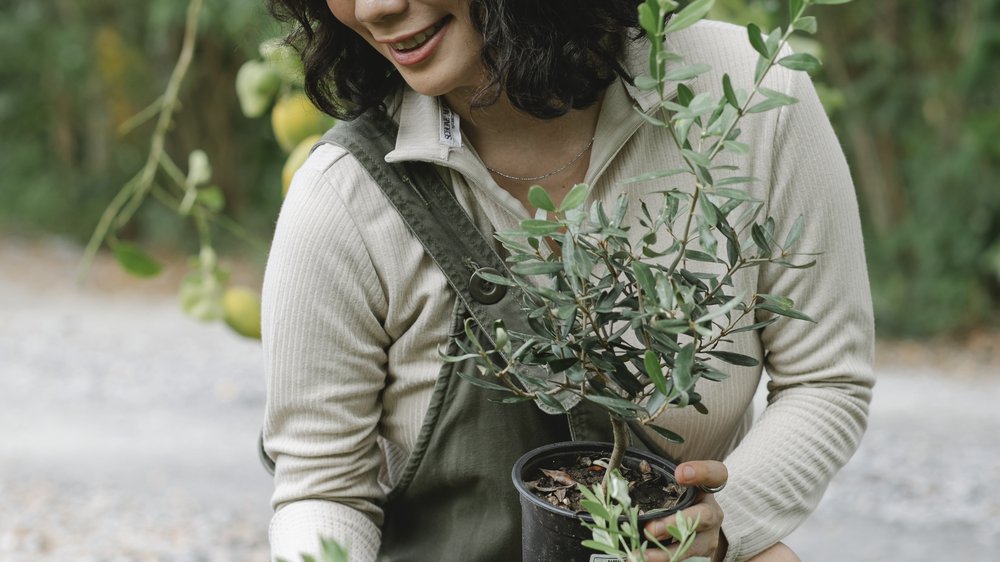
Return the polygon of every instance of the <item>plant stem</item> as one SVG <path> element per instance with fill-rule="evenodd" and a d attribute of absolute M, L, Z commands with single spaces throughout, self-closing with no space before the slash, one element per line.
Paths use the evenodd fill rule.
<path fill-rule="evenodd" d="M 197 38 L 198 19 L 204 0 L 191 0 L 187 10 L 185 32 L 179 57 L 160 102 L 157 124 L 151 140 L 150 151 L 145 164 L 134 180 L 127 183 L 106 209 L 85 250 L 77 277 L 81 280 L 92 264 L 101 245 L 119 214 L 131 199 L 141 201 L 152 187 L 156 171 L 160 164 L 164 151 L 166 136 L 172 125 L 173 117 L 178 105 L 180 88 L 192 62 Z"/>
<path fill-rule="evenodd" d="M 794 31 L 793 23 L 801 18 L 805 8 L 805 3 L 793 16 L 791 21 L 774 51 L 767 60 L 767 66 L 756 80 L 750 93 L 738 111 L 737 118 L 731 123 L 721 135 L 719 140 L 707 156 L 708 161 L 713 161 L 722 149 L 725 141 L 735 128 L 740 119 L 745 116 L 755 95 L 759 90 L 765 78 L 775 64 L 777 57 L 787 43 L 788 39 Z M 684 257 L 684 253 L 690 240 L 690 228 L 703 187 L 700 181 L 696 181 L 693 193 L 691 195 L 691 203 L 685 223 L 684 233 L 680 240 L 681 245 L 676 257 L 667 271 L 671 276 Z M 667 128 L 678 149 L 683 149 L 683 140 L 678 137 L 673 127 L 668 125 Z M 672 123 L 670 112 L 664 108 L 660 108 L 664 123 Z M 687 165 L 696 176 L 695 166 L 689 161 L 685 159 Z M 663 98 L 663 82 L 660 78 L 659 83 L 661 101 Z"/>
<path fill-rule="evenodd" d="M 612 471 L 619 468 L 623 460 L 629 439 L 627 422 L 623 419 L 613 414 L 609 414 L 613 431 L 614 439 L 614 446 L 607 470 L 603 479 L 604 486 L 608 485 Z"/>

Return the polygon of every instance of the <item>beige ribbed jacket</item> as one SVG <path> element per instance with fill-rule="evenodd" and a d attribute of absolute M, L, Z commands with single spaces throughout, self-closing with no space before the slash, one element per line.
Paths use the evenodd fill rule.
<path fill-rule="evenodd" d="M 265 448 L 277 464 L 270 536 L 273 555 L 297 561 L 299 552 L 316 552 L 318 535 L 331 536 L 349 545 L 354 562 L 375 561 L 380 539 L 381 501 L 414 446 L 440 366 L 436 351 L 445 344 L 455 298 L 445 279 L 359 164 L 341 149 L 329 145 L 318 148 L 296 175 L 280 215 L 265 277 L 263 334 L 268 394 L 264 430 Z M 761 180 L 750 188 L 777 220 L 779 241 L 798 215 L 807 221 L 797 250 L 821 253 L 816 268 L 801 270 L 772 267 L 744 271 L 736 278 L 737 290 L 787 295 L 818 324 L 783 319 L 762 331 L 739 334 L 729 349 L 761 358 L 769 379 L 768 405 L 751 429 L 751 403 L 762 369 L 726 367 L 733 377 L 721 383 L 704 382 L 698 387 L 711 414 L 704 416 L 690 409 L 669 412 L 663 423 L 686 438 L 685 445 L 662 444 L 678 460 L 724 459 L 730 471 L 730 485 L 717 497 L 725 512 L 723 528 L 731 546 L 726 560 L 743 560 L 791 533 L 815 507 L 833 475 L 853 454 L 863 433 L 872 386 L 873 320 L 856 199 L 842 151 L 806 74 L 778 68 L 769 76 L 766 86 L 801 99 L 798 104 L 744 119 L 742 140 L 751 146 L 750 154 L 725 158 Z M 633 106 L 651 112 L 656 96 L 616 82 L 603 99 L 587 180 L 594 187 L 593 198 L 611 204 L 622 190 L 656 204 L 655 190 L 687 184 L 677 177 L 625 186 L 623 180 L 646 172 L 683 166 L 681 158 L 662 130 L 646 125 Z M 406 91 L 395 114 L 401 129 L 388 161 L 421 160 L 438 165 L 475 221 L 486 231 L 513 229 L 528 213 L 518 201 L 494 183 L 471 146 L 444 142 L 439 101 Z M 757 56 L 746 44 L 744 29 L 705 21 L 668 39 L 671 48 L 685 54 L 688 63 L 709 63 L 714 70 L 692 82 L 693 90 L 719 92 L 722 73 L 729 73 L 737 87 L 749 89 Z M 630 47 L 629 65 L 638 75 L 645 66 L 646 46 L 640 42 Z"/>

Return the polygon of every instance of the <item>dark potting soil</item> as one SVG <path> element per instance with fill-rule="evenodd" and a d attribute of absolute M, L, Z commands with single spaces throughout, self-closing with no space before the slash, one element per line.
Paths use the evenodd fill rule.
<path fill-rule="evenodd" d="M 606 468 L 593 462 L 597 459 L 581 455 L 577 460 L 574 466 L 551 470 L 541 469 L 537 480 L 524 482 L 528 488 L 537 496 L 555 506 L 575 512 L 584 511 L 580 504 L 583 497 L 578 487 L 578 483 L 590 488 L 603 480 Z M 633 506 L 638 506 L 640 515 L 655 510 L 663 510 L 673 508 L 683 495 L 686 489 L 652 469 L 644 459 L 635 467 L 621 466 L 619 470 L 624 478 L 629 482 L 629 493 Z"/>

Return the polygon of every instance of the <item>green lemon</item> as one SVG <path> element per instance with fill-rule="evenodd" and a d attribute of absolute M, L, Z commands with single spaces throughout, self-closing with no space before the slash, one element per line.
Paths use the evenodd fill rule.
<path fill-rule="evenodd" d="M 223 319 L 229 327 L 239 334 L 248 338 L 261 339 L 261 307 L 260 298 L 256 292 L 248 288 L 236 286 L 227 288 L 223 295 Z"/>
<path fill-rule="evenodd" d="M 322 135 L 316 134 L 303 139 L 292 151 L 288 157 L 283 167 L 282 174 L 282 196 L 287 195 L 289 187 L 295 173 L 304 163 L 308 157 L 312 147 L 320 139 Z"/>
<path fill-rule="evenodd" d="M 278 142 L 285 152 L 290 152 L 303 140 L 310 136 L 323 133 L 334 124 L 334 120 L 316 108 L 303 92 L 295 92 L 281 97 L 277 102 L 272 110 L 271 119 L 273 131 Z"/>

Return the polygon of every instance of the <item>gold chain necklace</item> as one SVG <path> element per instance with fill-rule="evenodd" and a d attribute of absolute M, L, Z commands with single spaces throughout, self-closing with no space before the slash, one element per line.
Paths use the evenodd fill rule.
<path fill-rule="evenodd" d="M 580 160 L 587 151 L 593 146 L 595 140 L 593 137 L 582 150 L 567 163 L 555 170 L 538 176 L 516 176 L 507 174 L 489 166 L 485 166 L 489 171 L 504 178 L 517 181 L 535 181 L 547 178 L 555 175 L 565 170 Z"/>

